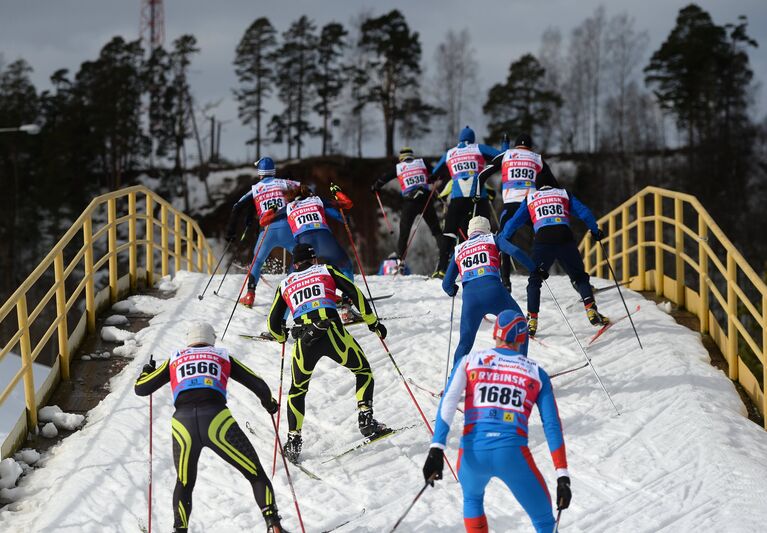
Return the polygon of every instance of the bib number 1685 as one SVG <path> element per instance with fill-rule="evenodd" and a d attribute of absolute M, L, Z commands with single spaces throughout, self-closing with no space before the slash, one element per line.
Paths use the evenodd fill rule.
<path fill-rule="evenodd" d="M 479 399 L 479 403 L 504 406 L 522 407 L 523 403 L 522 391 L 515 387 L 511 387 L 496 385 L 482 385 L 477 388 Z"/>

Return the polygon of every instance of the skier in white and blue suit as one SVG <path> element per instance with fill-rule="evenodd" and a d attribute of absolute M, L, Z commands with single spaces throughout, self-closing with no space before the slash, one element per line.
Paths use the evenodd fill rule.
<path fill-rule="evenodd" d="M 471 219 L 468 228 L 468 239 L 457 246 L 449 264 L 442 286 L 443 290 L 451 297 L 457 295 L 458 287 L 455 283 L 456 277 L 460 273 L 463 289 L 460 334 L 460 339 L 454 354 L 454 363 L 471 350 L 479 327 L 485 314 L 490 313 L 496 315 L 506 309 L 513 309 L 521 312 L 520 307 L 502 284 L 500 274 L 500 257 L 499 248 L 513 257 L 531 271 L 536 271 L 535 265 L 527 255 L 509 241 L 493 236 L 490 232 L 490 224 L 487 218 L 478 216 Z M 523 353 L 527 354 L 527 342 L 523 347 Z"/>
<path fill-rule="evenodd" d="M 493 476 L 503 481 L 528 515 L 537 533 L 552 533 L 555 523 L 549 491 L 528 447 L 528 424 L 533 407 L 537 404 L 557 477 L 556 505 L 558 509 L 568 508 L 571 498 L 570 482 L 562 427 L 550 378 L 538 364 L 521 353 L 521 348 L 527 340 L 527 324 L 522 314 L 512 310 L 505 310 L 498 315 L 493 333 L 496 348 L 474 351 L 462 358 L 453 370 L 438 409 L 433 440 L 422 471 L 426 482 L 441 479 L 448 433 L 461 397 L 465 392 L 464 429 L 458 459 L 458 478 L 462 488 L 464 523 L 467 532 L 485 533 L 489 531 L 483 504 L 485 488 Z"/>

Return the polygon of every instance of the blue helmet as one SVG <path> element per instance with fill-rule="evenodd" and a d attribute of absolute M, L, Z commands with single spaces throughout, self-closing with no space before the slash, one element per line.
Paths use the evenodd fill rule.
<path fill-rule="evenodd" d="M 475 141 L 475 133 L 468 125 L 463 129 L 462 129 L 459 135 L 458 142 L 464 142 L 472 145 Z"/>
<path fill-rule="evenodd" d="M 527 340 L 528 332 L 527 322 L 524 316 L 513 310 L 503 310 L 497 317 L 493 332 L 493 339 L 499 339 L 510 344 L 522 344 Z"/>
<path fill-rule="evenodd" d="M 257 172 L 259 176 L 274 176 L 276 173 L 274 161 L 269 157 L 263 157 L 256 162 L 255 165 L 257 168 Z"/>

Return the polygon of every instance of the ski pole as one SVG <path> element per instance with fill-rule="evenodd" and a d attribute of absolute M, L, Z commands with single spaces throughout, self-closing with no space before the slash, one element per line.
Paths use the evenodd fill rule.
<path fill-rule="evenodd" d="M 455 304 L 455 295 L 450 298 L 452 299 L 451 306 L 450 320 L 449 339 L 446 359 L 445 382 L 444 380 L 443 391 L 447 387 L 447 383 L 449 374 L 450 363 L 451 353 L 451 348 L 453 325 L 454 312 Z"/>
<path fill-rule="evenodd" d="M 620 412 L 609 394 L 586 352 L 576 335 L 563 310 L 546 280 L 543 280 L 556 305 L 563 317 L 572 335 L 582 352 L 586 362 L 593 372 L 599 384 L 610 402 L 618 415 L 620 416 Z"/>
<path fill-rule="evenodd" d="M 430 484 L 430 481 L 426 481 L 424 485 L 412 501 L 406 510 L 397 521 L 394 526 L 390 531 L 390 533 L 394 532 L 401 523 Z M 433 479 L 434 475 L 433 474 L 429 480 Z"/>
<path fill-rule="evenodd" d="M 304 525 L 302 519 L 298 501 L 296 495 L 290 474 L 285 456 L 282 450 L 282 446 L 279 438 L 277 426 L 273 415 L 271 415 L 273 425 L 275 432 L 275 436 L 280 449 L 280 453 L 282 457 L 288 482 L 290 487 L 297 513 L 302 532 L 305 533 Z"/>
<path fill-rule="evenodd" d="M 149 475 L 148 498 L 148 533 L 151 533 L 152 529 L 152 499 L 153 477 L 153 403 L 152 399 L 153 395 L 150 394 L 149 399 Z M 150 354 L 150 364 L 153 364 L 153 355 Z"/>
<path fill-rule="evenodd" d="M 410 397 L 417 409 L 428 430 L 433 437 L 434 434 L 433 429 L 413 393 L 406 379 L 397 364 L 387 345 L 383 339 L 379 337 L 379 339 L 386 353 L 389 358 L 402 381 Z M 446 456 L 445 461 L 454 477 L 457 482 L 457 477 L 450 463 Z"/>
<path fill-rule="evenodd" d="M 375 192 L 380 209 L 382 213 L 387 226 L 388 226 L 390 235 L 394 233 L 394 232 L 393 228 L 386 214 L 378 191 Z"/>
<path fill-rule="evenodd" d="M 202 293 L 198 295 L 198 300 L 203 300 L 205 293 L 211 282 L 213 277 L 217 271 L 231 244 L 231 241 L 226 243 L 226 245 L 217 263 L 215 268 L 212 273 Z"/>
<path fill-rule="evenodd" d="M 562 512 L 563 509 L 558 509 L 558 511 L 555 525 L 554 532 L 552 533 L 558 533 L 559 529 L 559 525 Z"/>
<path fill-rule="evenodd" d="M 235 300 L 234 305 L 231 312 L 225 328 L 222 334 L 221 339 L 223 340 L 226 333 L 231 322 L 234 313 L 237 307 L 240 298 L 249 278 L 251 270 L 258 256 L 261 246 L 266 239 L 270 226 L 269 224 L 264 231 L 264 239 L 258 243 L 254 255 L 253 260 L 248 268 L 240 290 Z"/>
<path fill-rule="evenodd" d="M 339 211 L 342 217 L 343 223 L 350 241 L 351 246 L 354 253 L 356 262 L 363 280 L 370 299 L 370 303 L 372 307 L 377 319 L 379 318 L 373 297 L 365 275 L 365 272 L 360 260 L 354 241 L 344 210 L 339 207 Z M 332 182 L 331 184 L 331 192 L 336 187 Z"/>
<path fill-rule="evenodd" d="M 640 347 L 643 351 L 643 347 L 637 331 L 623 295 L 621 289 L 609 260 L 609 258 L 600 239 L 597 241 L 599 244 L 611 275 L 612 276 L 618 290 L 621 299 L 628 316 L 630 322 Z"/>
<path fill-rule="evenodd" d="M 436 184 L 434 184 L 431 191 L 421 212 L 420 217 L 416 222 L 411 232 L 405 249 L 401 258 L 401 261 L 404 262 L 411 245 L 417 232 L 417 230 L 421 221 L 422 220 L 436 190 Z"/>
<path fill-rule="evenodd" d="M 277 432 L 279 430 L 281 414 L 281 405 L 282 395 L 283 381 L 284 369 L 285 347 L 286 343 L 282 343 L 281 363 L 280 368 L 280 381 L 278 399 L 278 408 L 276 428 Z M 274 448 L 272 476 L 274 476 L 276 471 L 276 463 L 278 440 L 275 436 Z"/>
<path fill-rule="evenodd" d="M 212 292 L 217 296 L 219 292 L 228 273 L 235 259 L 234 255 L 232 255 L 223 276 L 221 281 L 217 289 Z M 240 238 L 240 242 L 244 241 L 249 225 L 247 225 Z"/>

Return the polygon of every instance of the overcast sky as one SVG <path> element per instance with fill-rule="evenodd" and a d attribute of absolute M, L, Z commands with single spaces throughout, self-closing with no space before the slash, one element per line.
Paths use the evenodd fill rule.
<path fill-rule="evenodd" d="M 504 80 L 510 63 L 524 53 L 537 53 L 542 32 L 549 26 L 559 27 L 566 39 L 572 28 L 591 15 L 598 5 L 605 4 L 608 17 L 625 11 L 635 18 L 637 30 L 647 30 L 650 38 L 647 56 L 659 47 L 674 25 L 678 10 L 690 2 L 675 0 L 434 0 L 282 0 L 278 1 L 232 0 L 164 0 L 166 45 L 181 34 L 190 33 L 196 36 L 201 52 L 193 61 L 192 88 L 200 103 L 222 101 L 214 113 L 226 121 L 222 144 L 223 155 L 240 160 L 253 155 L 244 144 L 250 133 L 239 122 L 231 90 L 237 84 L 232 64 L 236 44 L 255 17 L 267 16 L 280 33 L 301 15 L 306 13 L 319 27 L 333 20 L 347 24 L 351 17 L 365 9 L 378 16 L 396 7 L 404 13 L 411 28 L 420 32 L 424 63 L 428 73 L 435 49 L 449 29 L 469 29 L 479 65 L 479 85 L 478 102 L 483 102 L 489 86 Z M 49 88 L 48 78 L 57 68 L 68 68 L 74 74 L 83 61 L 94 59 L 103 45 L 115 34 L 130 39 L 138 37 L 141 0 L 0 0 L 0 55 L 6 64 L 20 57 L 26 59 L 34 69 L 33 80 L 39 90 Z M 716 24 L 735 22 L 740 14 L 748 16 L 749 33 L 761 46 L 749 53 L 757 81 L 764 82 L 767 78 L 767 0 L 704 0 L 697 3 L 711 14 Z M 366 144 L 366 155 L 383 155 L 383 133 Z M 758 93 L 758 117 L 763 117 L 767 108 L 767 89 Z M 484 131 L 484 118 L 477 113 L 472 124 L 480 134 Z M 285 147 L 274 146 L 275 157 L 284 158 Z M 306 152 L 316 153 L 319 143 L 311 141 Z M 378 112 L 371 117 L 381 120 Z"/>

